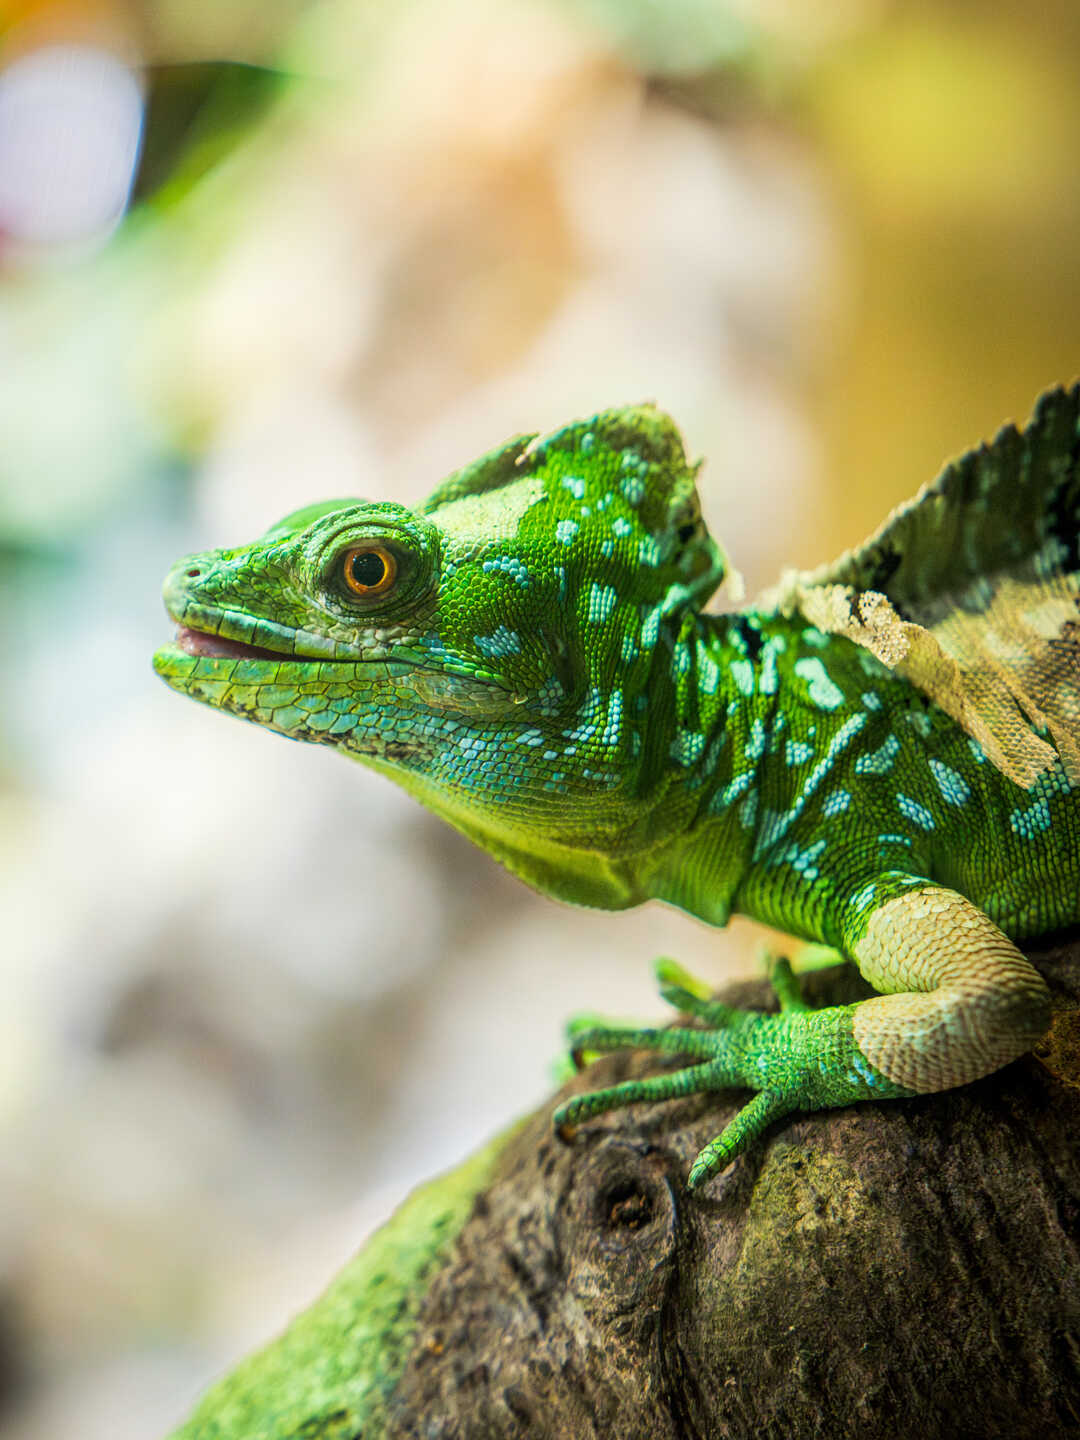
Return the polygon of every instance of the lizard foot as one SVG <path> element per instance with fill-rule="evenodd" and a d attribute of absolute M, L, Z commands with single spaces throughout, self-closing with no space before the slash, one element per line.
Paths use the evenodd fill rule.
<path fill-rule="evenodd" d="M 628 1048 L 642 1048 L 691 1057 L 697 1062 L 688 1067 L 572 1097 L 555 1111 L 553 1123 L 565 1139 L 575 1124 L 604 1112 L 641 1101 L 660 1101 L 713 1091 L 747 1087 L 758 1092 L 697 1157 L 688 1176 L 688 1188 L 697 1188 L 746 1150 L 769 1125 L 789 1112 L 843 1105 L 858 1100 L 911 1094 L 873 1070 L 856 1046 L 852 1032 L 855 1004 L 813 1011 L 804 1001 L 787 960 L 772 960 L 769 977 L 780 1004 L 780 1014 L 738 1009 L 710 999 L 707 988 L 671 960 L 657 961 L 657 973 L 664 1000 L 703 1023 L 705 1028 L 641 1028 L 597 1024 L 593 1018 L 570 1022 L 569 1037 L 574 1062 L 580 1067 L 586 1055 Z"/>

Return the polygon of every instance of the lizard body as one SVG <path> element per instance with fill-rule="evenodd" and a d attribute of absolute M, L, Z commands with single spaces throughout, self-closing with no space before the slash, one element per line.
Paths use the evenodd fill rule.
<path fill-rule="evenodd" d="M 702 523 L 693 476 L 674 423 L 650 406 L 607 411 L 541 439 L 520 436 L 445 480 L 416 512 L 395 504 L 335 500 L 291 515 L 253 545 L 184 558 L 165 581 L 166 608 L 179 625 L 178 643 L 155 656 L 156 669 L 176 690 L 294 738 L 335 746 L 389 776 L 534 886 L 564 900 L 616 910 L 655 897 L 721 926 L 735 910 L 846 953 L 880 994 L 857 1005 L 810 1013 L 781 969 L 779 1016 L 731 1012 L 709 1002 L 675 966 L 663 969 L 664 995 L 711 1028 L 668 1031 L 591 1027 L 574 1037 L 580 1051 L 637 1043 L 693 1056 L 691 1068 L 570 1100 L 556 1118 L 568 1124 L 617 1104 L 745 1084 L 759 1092 L 690 1172 L 700 1184 L 783 1112 L 937 1090 L 983 1075 L 1027 1050 L 1049 1023 L 1049 992 L 1013 942 L 1080 921 L 1080 664 L 1074 623 L 1080 582 L 1080 388 L 1044 395 L 1031 423 L 960 459 L 866 544 L 815 575 L 791 576 L 759 605 L 725 615 L 702 610 L 726 573 L 726 559 Z"/>

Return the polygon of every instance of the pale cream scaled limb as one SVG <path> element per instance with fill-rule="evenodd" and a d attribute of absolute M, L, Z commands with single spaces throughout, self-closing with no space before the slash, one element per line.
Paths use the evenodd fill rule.
<path fill-rule="evenodd" d="M 922 1093 L 943 1090 L 980 1078 L 1028 1051 L 1050 1025 L 1050 994 L 1039 973 L 992 921 L 962 896 L 947 889 L 930 887 L 896 896 L 875 910 L 853 956 L 863 977 L 883 994 L 861 1003 L 854 1012 L 854 1040 L 874 1069 L 896 1084 Z"/>

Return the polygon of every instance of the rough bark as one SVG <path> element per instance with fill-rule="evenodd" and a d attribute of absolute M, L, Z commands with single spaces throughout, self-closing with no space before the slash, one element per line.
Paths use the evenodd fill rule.
<path fill-rule="evenodd" d="M 1053 1437 L 1080 1434 L 1080 1013 L 1061 1012 L 1042 1051 L 965 1090 L 923 1099 L 824 1112 L 791 1120 L 697 1196 L 681 1183 L 697 1150 L 718 1132 L 733 1108 L 704 1099 L 613 1113 L 582 1128 L 571 1147 L 552 1136 L 546 1106 L 514 1140 L 422 1305 L 416 1344 L 394 1393 L 393 1437 L 619 1437 L 624 1440 L 838 1437 Z M 861 982 L 848 966 L 809 977 L 804 989 L 817 1004 L 858 998 Z M 656 1069 L 655 1059 L 616 1055 L 589 1072 L 588 1087 Z M 729 1004 L 766 1004 L 766 987 L 750 984 L 726 992 Z M 1068 973 L 1060 950 L 1038 959 L 1048 976 Z"/>
<path fill-rule="evenodd" d="M 380 1367 L 393 1347 L 394 1361 L 374 1382 L 347 1355 L 347 1338 L 388 1284 L 381 1273 L 350 1293 L 347 1271 L 332 1289 L 334 1323 L 313 1352 L 338 1368 L 314 1400 L 281 1399 L 312 1346 L 306 1319 L 209 1397 L 183 1437 L 388 1437 L 417 1440 L 713 1440 L 933 1437 L 1062 1437 L 1080 1434 L 1080 1010 L 1076 1010 L 1080 947 L 1032 954 L 1062 996 L 1062 1008 L 1041 1051 L 959 1092 L 790 1118 L 701 1192 L 690 1195 L 682 1183 L 696 1151 L 719 1131 L 743 1096 L 706 1097 L 612 1113 L 583 1126 L 569 1146 L 552 1135 L 548 1104 L 504 1142 L 459 1209 L 460 1222 L 396 1305 L 392 1346 L 375 1336 Z M 806 977 L 804 991 L 817 1004 L 858 998 L 862 984 L 849 966 Z M 573 1084 L 583 1089 L 657 1069 L 657 1057 L 623 1054 L 605 1058 Z M 747 984 L 724 993 L 729 1004 L 770 1004 L 765 985 Z M 396 1233 L 419 1234 L 411 1220 Z"/>

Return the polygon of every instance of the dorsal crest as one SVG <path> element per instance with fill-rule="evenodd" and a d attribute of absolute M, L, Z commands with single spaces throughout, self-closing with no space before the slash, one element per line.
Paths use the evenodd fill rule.
<path fill-rule="evenodd" d="M 1080 387 L 1045 392 L 1023 431 L 1009 424 L 991 441 L 959 457 L 910 502 L 898 508 L 870 540 L 816 572 L 790 574 L 763 602 L 787 614 L 798 610 L 820 630 L 849 637 L 913 683 L 960 724 L 1005 775 L 1027 789 L 1060 758 L 1070 783 L 1080 782 Z"/>

